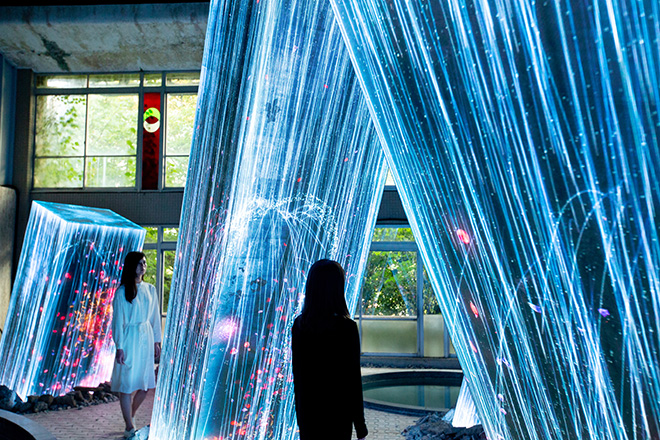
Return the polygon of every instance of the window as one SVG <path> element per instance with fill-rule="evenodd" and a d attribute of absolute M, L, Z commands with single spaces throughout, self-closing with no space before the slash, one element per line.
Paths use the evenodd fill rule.
<path fill-rule="evenodd" d="M 162 315 L 165 316 L 167 312 L 176 251 L 176 245 L 178 237 L 178 227 L 146 227 L 147 232 L 143 251 L 147 258 L 147 272 L 144 279 L 147 282 L 154 285 L 159 293 Z"/>
<path fill-rule="evenodd" d="M 418 252 L 410 227 L 376 227 L 361 292 L 360 308 L 357 313 L 361 336 L 362 352 L 366 355 L 395 355 L 445 357 L 455 355 L 445 327 L 433 289 L 427 281 L 424 268 L 420 261 Z"/>
<path fill-rule="evenodd" d="M 156 190 L 164 188 L 179 188 L 185 185 L 193 128 L 199 78 L 199 72 L 151 73 L 84 75 L 41 75 L 37 77 L 35 93 L 36 97 L 35 148 L 33 186 L 37 189 L 68 188 L 135 188 L 143 190 Z"/>
<path fill-rule="evenodd" d="M 197 94 L 178 94 L 172 93 L 167 96 L 166 106 L 169 124 L 167 128 L 165 158 L 165 187 L 180 187 L 184 186 L 188 167 L 188 160 L 192 139 L 197 98 Z"/>

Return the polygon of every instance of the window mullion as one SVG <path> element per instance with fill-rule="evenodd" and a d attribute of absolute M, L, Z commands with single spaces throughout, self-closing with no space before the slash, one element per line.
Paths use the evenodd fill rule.
<path fill-rule="evenodd" d="M 136 117 L 137 136 L 136 155 L 135 185 L 135 187 L 139 192 L 142 188 L 142 171 L 143 163 L 142 159 L 143 141 L 143 136 L 144 128 L 143 130 L 144 98 L 144 73 L 141 73 L 141 77 L 138 101 L 138 111 Z M 161 259 L 159 256 L 157 260 Z"/>
<path fill-rule="evenodd" d="M 86 189 L 87 183 L 87 164 L 88 148 L 89 118 L 89 93 L 85 93 L 85 126 L 84 141 L 83 158 L 83 162 L 82 189 Z"/>
<path fill-rule="evenodd" d="M 158 173 L 158 189 L 161 190 L 165 187 L 164 181 L 165 177 L 164 166 L 165 168 L 165 153 L 164 149 L 166 148 L 165 138 L 167 134 L 167 95 L 164 87 L 161 91 L 161 102 L 160 106 L 161 114 L 161 119 L 159 143 Z"/>
<path fill-rule="evenodd" d="M 423 262 L 421 261 L 419 252 L 415 252 L 416 258 L 416 285 L 417 307 L 417 321 L 418 343 L 418 355 L 424 357 L 424 304 L 423 289 L 424 285 L 423 274 L 424 274 L 423 267 Z"/>

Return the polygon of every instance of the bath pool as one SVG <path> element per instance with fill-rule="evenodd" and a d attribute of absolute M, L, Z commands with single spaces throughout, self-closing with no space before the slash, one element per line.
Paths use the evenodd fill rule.
<path fill-rule="evenodd" d="M 432 412 L 447 411 L 455 406 L 463 376 L 462 372 L 448 371 L 431 371 L 418 370 L 407 372 L 397 372 L 374 374 L 363 377 L 363 394 L 365 407 L 389 412 L 413 415 L 422 415 Z"/>

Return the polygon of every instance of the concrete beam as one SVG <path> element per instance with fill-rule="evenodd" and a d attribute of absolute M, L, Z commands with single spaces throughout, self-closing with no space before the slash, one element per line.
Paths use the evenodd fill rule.
<path fill-rule="evenodd" d="M 29 69 L 39 73 L 74 72 L 118 72 L 122 71 L 197 70 L 201 68 L 209 4 L 210 3 L 178 3 L 58 6 L 28 7 L 0 7 L 0 51 L 15 67 Z"/>

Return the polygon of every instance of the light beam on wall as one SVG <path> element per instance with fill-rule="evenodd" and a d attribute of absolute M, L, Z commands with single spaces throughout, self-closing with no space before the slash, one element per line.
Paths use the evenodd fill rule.
<path fill-rule="evenodd" d="M 426 268 L 438 299 L 480 418 L 490 439 L 660 439 L 660 224 L 655 211 L 660 201 L 660 130 L 658 85 L 660 81 L 660 6 L 654 1 L 520 1 L 480 0 L 460 2 L 385 0 L 331 0 L 381 138 Z"/>
<path fill-rule="evenodd" d="M 29 395 L 51 394 L 57 396 L 72 390 L 74 386 L 95 386 L 109 380 L 112 371 L 115 347 L 111 339 L 110 326 L 114 291 L 118 287 L 124 257 L 130 251 L 141 249 L 147 231 L 110 210 L 38 201 L 33 201 L 11 297 L 6 324 L 0 344 L 0 383 L 14 390 L 23 399 Z"/>
<path fill-rule="evenodd" d="M 385 176 L 384 157 L 329 3 L 278 0 L 256 2 L 212 1 L 197 112 L 176 257 L 150 439 L 293 439 L 296 435 L 289 347 L 291 323 L 301 307 L 307 270 L 319 257 L 338 260 L 347 271 L 347 298 L 350 310 L 355 310 Z"/>

